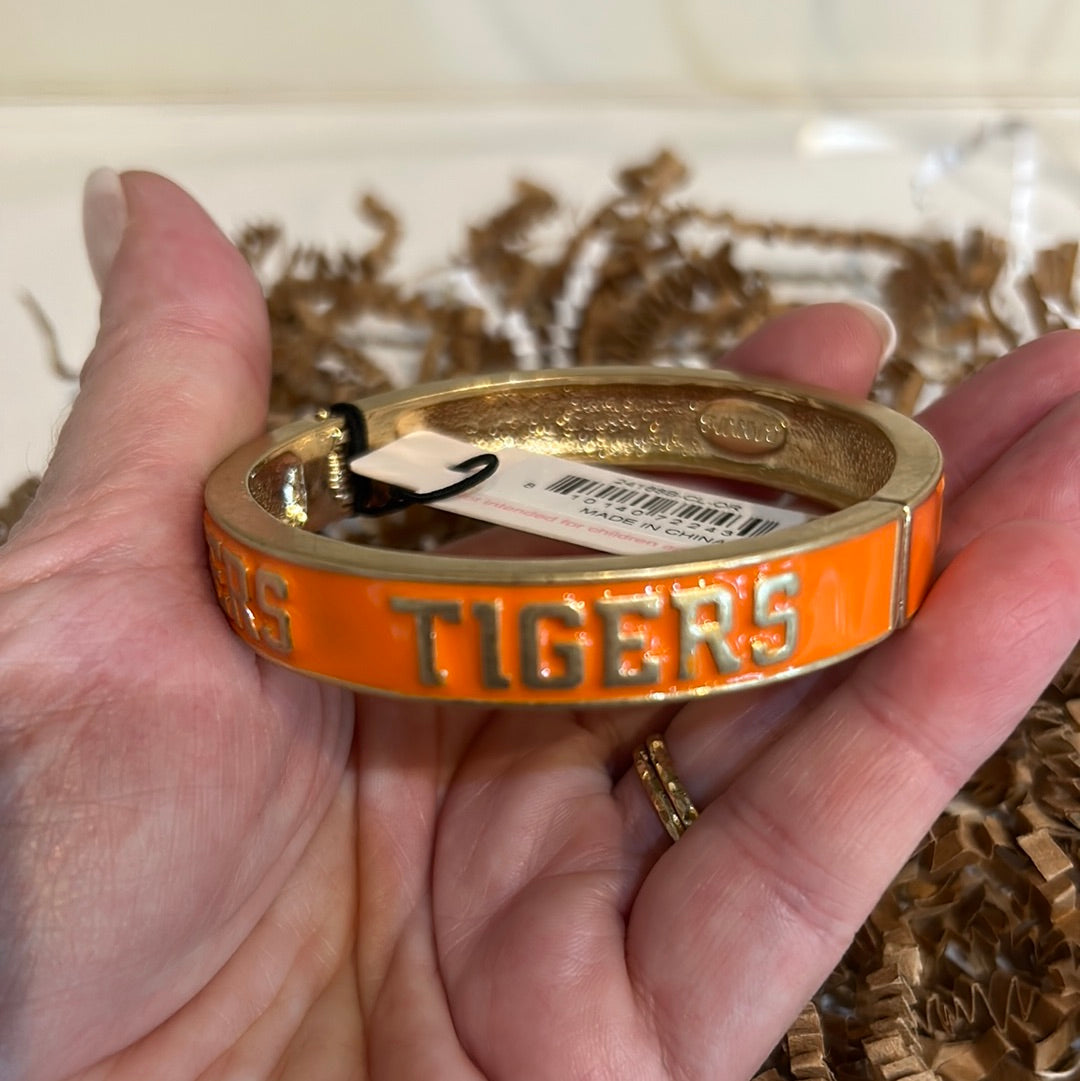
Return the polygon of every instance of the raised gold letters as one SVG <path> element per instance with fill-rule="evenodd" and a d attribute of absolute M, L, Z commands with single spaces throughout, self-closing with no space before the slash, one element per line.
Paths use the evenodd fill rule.
<path fill-rule="evenodd" d="M 562 602 L 524 604 L 504 623 L 504 600 L 471 601 L 390 597 L 390 610 L 413 616 L 415 661 L 419 680 L 424 686 L 444 686 L 454 682 L 453 657 L 479 670 L 480 684 L 487 690 L 507 690 L 516 686 L 539 690 L 570 690 L 582 686 L 587 670 L 607 687 L 640 686 L 670 687 L 675 681 L 703 681 L 789 661 L 799 648 L 800 614 L 794 603 L 802 585 L 796 572 L 760 576 L 744 593 L 735 585 L 722 582 L 664 593 L 638 593 L 597 598 L 588 605 L 570 598 Z M 280 594 L 274 579 L 256 577 L 256 594 L 261 610 L 273 616 Z M 288 625 L 286 616 L 271 638 L 287 641 Z M 272 645 L 269 628 L 262 628 L 262 640 Z M 444 667 L 439 665 L 441 640 Z"/>
<path fill-rule="evenodd" d="M 453 624 L 461 623 L 462 607 L 461 601 L 429 601 L 411 598 L 391 597 L 389 603 L 392 611 L 414 615 L 417 666 L 420 682 L 427 686 L 438 686 L 445 682 L 447 673 L 436 666 L 436 641 L 435 622 L 437 618 Z"/>
<path fill-rule="evenodd" d="M 225 610 L 230 619 L 247 634 L 252 637 L 258 637 L 254 614 L 250 608 L 249 599 L 247 566 L 239 555 L 230 549 L 222 546 L 221 552 L 225 575 Z"/>
<path fill-rule="evenodd" d="M 581 684 L 584 672 L 582 646 L 572 642 L 550 643 L 550 651 L 560 658 L 564 669 L 560 674 L 543 665 L 541 657 L 540 624 L 542 620 L 551 620 L 569 628 L 581 627 L 583 620 L 583 613 L 580 607 L 568 602 L 560 604 L 529 604 L 521 608 L 519 622 L 521 666 L 521 680 L 525 686 L 536 689 L 573 688 Z"/>
<path fill-rule="evenodd" d="M 756 584 L 754 592 L 754 624 L 762 629 L 781 624 L 785 629 L 783 645 L 771 649 L 759 640 L 753 640 L 751 649 L 753 662 L 760 666 L 777 664 L 787 660 L 794 652 L 798 642 L 799 623 L 797 610 L 790 605 L 773 609 L 773 599 L 779 593 L 789 598 L 797 595 L 800 588 L 799 576 L 793 572 L 760 579 Z"/>
<path fill-rule="evenodd" d="M 289 600 L 288 582 L 280 574 L 263 567 L 253 567 L 239 554 L 211 534 L 208 538 L 209 558 L 218 599 L 227 616 L 241 634 L 277 653 L 288 656 L 293 650 L 290 616 L 285 603 Z"/>
<path fill-rule="evenodd" d="M 292 651 L 291 625 L 288 613 L 281 603 L 288 599 L 287 584 L 280 575 L 260 567 L 255 573 L 255 594 L 257 607 L 272 621 L 274 629 L 264 625 L 259 632 L 259 637 L 269 648 L 286 655 Z"/>
<path fill-rule="evenodd" d="M 725 639 L 733 630 L 734 611 L 732 590 L 725 585 L 709 586 L 672 592 L 671 601 L 680 614 L 679 643 L 679 679 L 695 678 L 695 664 L 698 647 L 703 643 L 707 646 L 718 672 L 727 673 L 738 671 L 740 663 Z M 699 614 L 704 609 L 712 609 L 715 617 L 700 623 Z"/>
<path fill-rule="evenodd" d="M 481 662 L 481 676 L 484 687 L 494 689 L 506 689 L 512 684 L 509 678 L 503 671 L 500 650 L 500 643 L 502 620 L 502 601 L 497 599 L 490 602 L 477 602 L 472 605 L 472 613 L 480 626 Z"/>
<path fill-rule="evenodd" d="M 659 595 L 642 594 L 633 596 L 599 599 L 594 606 L 603 623 L 603 673 L 605 686 L 633 685 L 657 683 L 660 672 L 659 659 L 645 653 L 638 668 L 630 668 L 624 665 L 624 653 L 629 650 L 644 650 L 645 640 L 643 634 L 624 635 L 622 628 L 623 616 L 635 615 L 643 619 L 653 619 L 660 615 L 664 604 Z"/>

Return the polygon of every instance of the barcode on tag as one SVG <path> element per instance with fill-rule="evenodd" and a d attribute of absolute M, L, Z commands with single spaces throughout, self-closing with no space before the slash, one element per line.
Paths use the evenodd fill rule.
<path fill-rule="evenodd" d="M 498 450 L 499 466 L 494 474 L 465 493 L 435 503 L 440 509 L 610 553 L 659 552 L 760 536 L 808 520 L 807 514 L 577 462 L 568 468 L 567 460 L 511 447 Z M 476 446 L 438 433 L 425 431 L 410 433 L 349 463 L 355 472 L 416 491 L 437 489 L 462 478 L 451 467 L 479 452 Z"/>
<path fill-rule="evenodd" d="M 763 535 L 780 527 L 782 523 L 779 519 L 741 513 L 727 505 L 710 505 L 701 502 L 682 500 L 675 496 L 659 495 L 637 491 L 625 485 L 605 483 L 576 474 L 566 474 L 548 486 L 548 491 L 561 495 L 588 497 L 609 502 L 619 510 L 646 515 L 666 516 L 691 526 L 726 527 L 732 537 L 746 538 Z"/>

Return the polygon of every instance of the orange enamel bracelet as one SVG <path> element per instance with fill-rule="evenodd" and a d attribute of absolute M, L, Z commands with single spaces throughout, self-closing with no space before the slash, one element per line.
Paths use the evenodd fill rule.
<path fill-rule="evenodd" d="M 573 705 L 673 699 L 751 686 L 816 670 L 864 650 L 907 622 L 929 587 L 940 526 L 941 451 L 922 427 L 884 407 L 721 371 L 614 367 L 522 373 L 463 379 L 385 394 L 358 402 L 372 448 L 414 431 L 437 430 L 494 453 L 511 446 L 606 466 L 728 477 L 802 494 L 836 509 L 768 536 L 651 555 L 499 560 L 380 549 L 333 540 L 317 531 L 351 514 L 341 421 L 332 416 L 297 422 L 243 447 L 218 467 L 207 484 L 205 526 L 216 594 L 235 631 L 256 651 L 279 664 L 359 689 L 428 699 Z"/>

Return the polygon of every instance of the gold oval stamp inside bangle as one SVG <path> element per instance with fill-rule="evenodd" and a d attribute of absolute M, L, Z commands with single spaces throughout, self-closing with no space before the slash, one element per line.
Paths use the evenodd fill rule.
<path fill-rule="evenodd" d="M 743 398 L 727 397 L 711 401 L 702 411 L 699 421 L 700 430 L 715 452 L 740 458 L 756 458 L 781 450 L 787 441 L 788 421 L 781 412 L 762 403 Z"/>

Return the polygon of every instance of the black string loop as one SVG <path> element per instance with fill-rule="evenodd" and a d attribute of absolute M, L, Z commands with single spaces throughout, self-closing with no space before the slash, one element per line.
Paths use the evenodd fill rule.
<path fill-rule="evenodd" d="M 469 474 L 460 480 L 430 492 L 413 492 L 399 486 L 376 481 L 347 468 L 348 481 L 352 495 L 353 515 L 369 517 L 379 517 L 417 505 L 428 504 L 464 493 L 493 475 L 499 466 L 498 456 L 484 451 L 450 467 L 453 471 Z M 347 461 L 370 450 L 366 422 L 361 410 L 354 403 L 340 402 L 331 406 L 327 412 L 342 419 L 345 429 L 346 441 L 342 451 Z"/>

